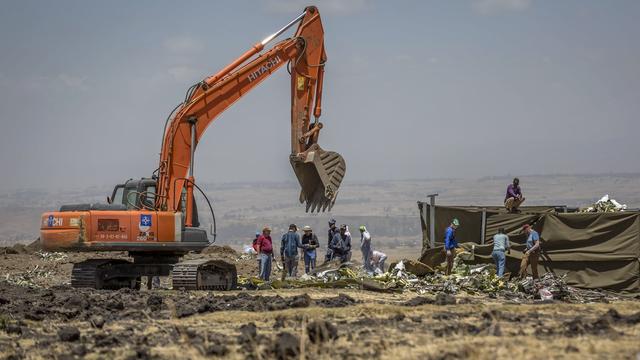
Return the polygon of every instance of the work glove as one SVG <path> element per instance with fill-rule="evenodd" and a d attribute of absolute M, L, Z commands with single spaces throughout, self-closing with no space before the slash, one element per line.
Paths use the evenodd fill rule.
<path fill-rule="evenodd" d="M 447 256 L 452 256 L 452 251 L 451 250 L 447 250 L 446 253 Z"/>

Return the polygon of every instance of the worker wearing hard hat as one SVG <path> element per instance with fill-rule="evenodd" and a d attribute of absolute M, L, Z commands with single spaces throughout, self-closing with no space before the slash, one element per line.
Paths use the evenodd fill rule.
<path fill-rule="evenodd" d="M 445 243 L 444 250 L 445 250 L 447 266 L 446 267 L 446 275 L 450 275 L 452 270 L 454 261 L 456 248 L 458 248 L 458 244 L 455 235 L 456 230 L 460 225 L 458 218 L 454 218 L 451 223 L 449 227 L 446 228 L 444 241 Z"/>
<path fill-rule="evenodd" d="M 303 235 L 301 239 L 301 242 L 304 248 L 303 252 L 304 256 L 305 272 L 307 275 L 310 271 L 315 269 L 316 261 L 316 250 L 319 246 L 319 241 L 317 237 L 313 232 L 311 227 L 307 225 L 303 227 Z"/>
<path fill-rule="evenodd" d="M 360 242 L 360 246 L 362 254 L 363 260 L 364 270 L 369 273 L 373 273 L 373 268 L 371 262 L 371 252 L 372 254 L 371 238 L 370 234 L 364 225 L 360 225 L 359 230 L 361 235 Z"/>

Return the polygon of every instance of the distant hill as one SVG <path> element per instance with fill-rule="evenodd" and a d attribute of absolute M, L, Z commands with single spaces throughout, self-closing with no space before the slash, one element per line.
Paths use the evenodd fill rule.
<path fill-rule="evenodd" d="M 501 176 L 476 179 L 440 179 L 381 181 L 357 183 L 350 183 L 347 178 L 332 212 L 323 214 L 305 214 L 303 205 L 298 203 L 299 188 L 293 183 L 280 183 L 200 184 L 212 201 L 218 222 L 218 239 L 219 243 L 238 244 L 247 243 L 256 230 L 267 224 L 273 226 L 275 235 L 285 230 L 289 223 L 313 226 L 321 236 L 321 241 L 325 242 L 326 221 L 333 217 L 339 222 L 351 225 L 355 235 L 359 224 L 366 224 L 379 241 L 410 244 L 420 239 L 420 230 L 416 200 L 426 200 L 426 194 L 438 193 L 437 203 L 453 205 L 501 205 L 510 177 Z M 554 205 L 585 206 L 599 199 L 602 195 L 607 194 L 632 208 L 640 208 L 640 174 L 605 174 L 601 175 L 540 175 L 520 176 L 522 188 L 527 200 L 526 205 Z M 57 209 L 61 204 L 70 203 L 103 202 L 112 189 L 91 187 L 87 189 L 49 192 L 44 190 L 22 190 L 7 194 L 0 194 L 0 246 L 29 242 L 38 237 L 40 215 L 43 211 Z M 200 219 L 206 226 L 210 221 L 210 215 L 204 202 L 199 200 Z"/>

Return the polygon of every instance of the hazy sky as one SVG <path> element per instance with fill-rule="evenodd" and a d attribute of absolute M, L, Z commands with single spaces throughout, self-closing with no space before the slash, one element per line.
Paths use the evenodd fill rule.
<path fill-rule="evenodd" d="M 381 1 L 355 0 L 317 1 L 323 19 L 327 54 L 321 146 L 342 153 L 348 165 L 346 181 L 439 177 L 468 177 L 534 173 L 639 172 L 640 100 L 640 1 L 539 0 Z M 213 73 L 300 13 L 308 1 L 286 0 L 242 1 L 0 1 L 0 166 L 3 170 L 0 191 L 37 186 L 111 185 L 131 177 L 148 176 L 156 168 L 165 118 L 192 84 Z M 289 165 L 289 76 L 284 68 L 227 111 L 208 130 L 197 150 L 196 177 L 201 181 L 296 181 Z"/>

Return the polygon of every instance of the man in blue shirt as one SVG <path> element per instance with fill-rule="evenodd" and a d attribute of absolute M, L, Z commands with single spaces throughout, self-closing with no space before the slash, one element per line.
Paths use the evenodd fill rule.
<path fill-rule="evenodd" d="M 526 250 L 521 263 L 520 274 L 521 279 L 527 276 L 527 269 L 529 264 L 531 265 L 533 278 L 538 280 L 538 260 L 540 252 L 540 238 L 538 232 L 532 229 L 530 225 L 527 224 L 523 226 L 523 230 L 527 236 L 526 246 Z"/>
<path fill-rule="evenodd" d="M 339 229 L 339 233 L 336 233 L 330 244 L 329 248 L 333 253 L 333 258 L 339 258 L 342 263 L 349 261 L 350 256 L 351 252 L 351 236 L 347 232 L 347 225 L 342 224 Z"/>
<path fill-rule="evenodd" d="M 455 248 L 458 248 L 458 244 L 454 234 L 456 230 L 460 224 L 458 219 L 454 218 L 452 221 L 450 226 L 446 228 L 445 234 L 445 238 L 444 240 L 445 244 L 444 248 L 446 255 L 447 266 L 446 269 L 446 275 L 450 275 L 452 270 L 455 256 Z"/>
<path fill-rule="evenodd" d="M 363 258 L 364 270 L 368 273 L 373 273 L 374 269 L 372 265 L 371 257 L 372 251 L 371 240 L 371 236 L 367 229 L 366 229 L 365 225 L 361 225 L 359 228 L 361 234 L 360 245 L 362 253 Z"/>
<path fill-rule="evenodd" d="M 493 238 L 493 246 L 492 257 L 496 265 L 497 271 L 497 276 L 502 277 L 504 274 L 506 259 L 505 252 L 510 253 L 510 248 L 509 239 L 505 232 L 505 228 L 499 228 L 497 234 Z"/>
<path fill-rule="evenodd" d="M 331 219 L 328 223 L 329 227 L 328 232 L 327 251 L 325 257 L 325 263 L 332 260 L 334 255 L 333 252 L 330 247 L 332 242 L 335 235 L 339 232 L 337 227 L 336 226 L 336 221 L 335 219 Z"/>
<path fill-rule="evenodd" d="M 281 259 L 284 265 L 285 274 L 290 277 L 297 277 L 298 253 L 298 248 L 307 248 L 301 244 L 300 236 L 297 232 L 297 227 L 295 224 L 291 224 L 287 233 L 282 236 L 280 252 L 281 254 Z"/>

